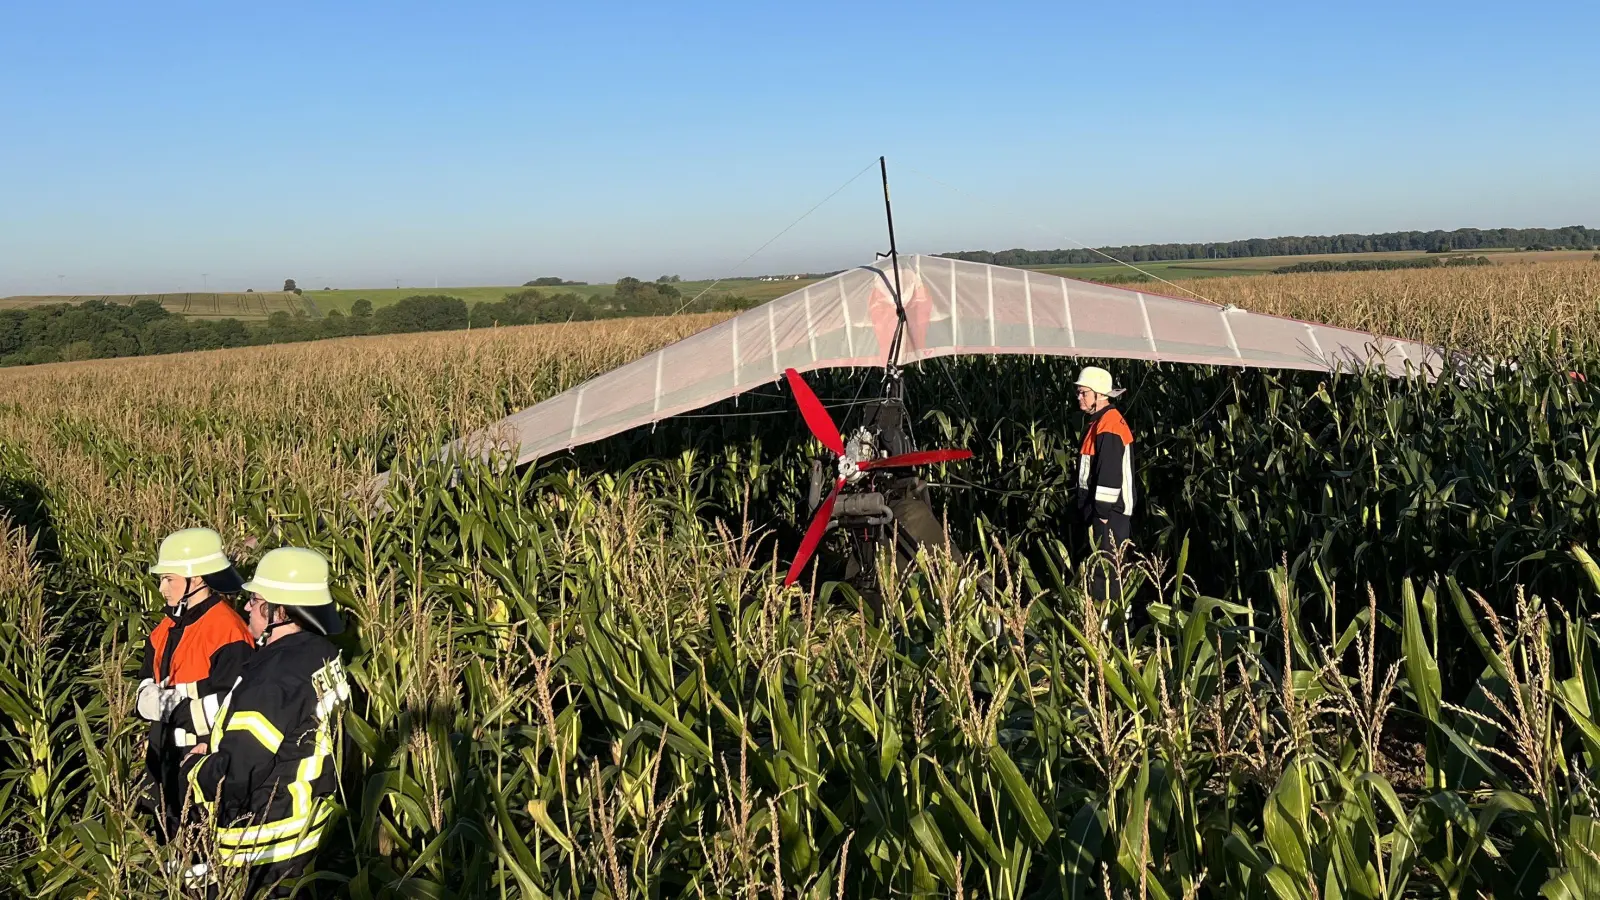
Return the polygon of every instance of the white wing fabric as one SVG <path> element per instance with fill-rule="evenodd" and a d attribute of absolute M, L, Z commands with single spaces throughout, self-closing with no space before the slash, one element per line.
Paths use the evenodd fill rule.
<path fill-rule="evenodd" d="M 1380 367 L 1392 376 L 1436 374 L 1441 357 L 1429 346 L 1346 329 L 999 266 L 921 255 L 900 258 L 900 285 L 908 320 L 900 364 L 956 354 L 1034 354 L 1153 360 L 1214 365 L 1333 371 Z M 512 415 L 465 443 L 482 447 L 485 439 L 515 453 L 520 464 L 704 406 L 782 378 L 783 369 L 882 366 L 886 360 L 896 321 L 893 267 L 886 260 L 843 272 L 767 303 Z"/>

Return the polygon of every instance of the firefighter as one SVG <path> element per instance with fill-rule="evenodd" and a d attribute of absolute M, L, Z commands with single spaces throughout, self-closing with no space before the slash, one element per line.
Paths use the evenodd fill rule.
<path fill-rule="evenodd" d="M 317 849 L 333 808 L 327 800 L 337 787 L 334 755 L 336 714 L 350 694 L 337 649 L 326 637 L 343 631 L 343 623 L 330 595 L 328 562 L 313 550 L 289 547 L 272 550 L 262 558 L 251 581 L 245 584 L 247 622 L 258 648 L 245 665 L 218 718 L 212 745 L 199 747 L 188 777 L 198 801 L 215 812 L 217 860 L 224 866 L 248 867 L 248 897 L 270 889 L 270 896 L 287 896 L 285 881 L 299 877 Z"/>
<path fill-rule="evenodd" d="M 147 639 L 136 700 L 136 713 L 150 723 L 146 759 L 147 787 L 140 804 L 157 818 L 157 838 L 166 843 L 177 831 L 185 799 L 181 763 L 194 747 L 207 739 L 223 697 L 254 648 L 247 626 L 228 600 L 242 589 L 242 581 L 224 552 L 220 534 L 208 528 L 190 528 L 173 533 L 160 544 L 157 561 L 149 571 L 159 577 L 159 591 L 165 602 L 164 614 Z"/>
<path fill-rule="evenodd" d="M 1110 402 L 1124 391 L 1114 387 L 1111 374 L 1103 368 L 1090 366 L 1082 369 L 1076 383 L 1079 408 L 1089 416 L 1089 424 L 1080 449 L 1077 496 L 1080 518 L 1089 527 L 1094 552 L 1107 554 L 1111 558 L 1096 565 L 1089 584 L 1091 596 L 1102 603 L 1121 594 L 1121 584 L 1114 565 L 1130 550 L 1131 518 L 1134 503 L 1133 436 L 1125 418 Z"/>

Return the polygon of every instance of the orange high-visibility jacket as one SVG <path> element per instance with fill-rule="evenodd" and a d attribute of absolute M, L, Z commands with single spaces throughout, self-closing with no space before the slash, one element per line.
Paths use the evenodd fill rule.
<path fill-rule="evenodd" d="M 169 613 L 153 628 L 148 640 L 140 678 L 153 680 L 165 687 L 180 689 L 188 701 L 177 709 L 165 725 L 172 733 L 174 743 L 180 747 L 194 746 L 209 733 L 222 699 L 231 688 L 254 645 L 247 626 L 237 612 L 218 595 L 214 595 L 184 610 L 175 618 Z"/>
<path fill-rule="evenodd" d="M 1133 436 L 1125 418 L 1117 408 L 1108 406 L 1092 416 L 1080 450 L 1077 496 L 1080 512 L 1087 521 L 1091 513 L 1098 519 L 1108 519 L 1112 514 L 1131 515 L 1134 503 L 1133 454 Z"/>

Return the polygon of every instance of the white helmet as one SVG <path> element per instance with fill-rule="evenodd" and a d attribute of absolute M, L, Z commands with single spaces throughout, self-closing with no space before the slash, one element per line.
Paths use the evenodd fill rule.
<path fill-rule="evenodd" d="M 286 547 L 271 550 L 261 558 L 251 580 L 244 585 L 244 589 L 261 597 L 270 603 L 285 607 L 296 618 L 325 635 L 339 634 L 344 626 L 329 590 L 329 565 L 325 557 L 315 551 L 303 548 Z"/>
<path fill-rule="evenodd" d="M 1111 373 L 1105 369 L 1094 366 L 1088 366 L 1082 369 L 1076 382 L 1077 386 L 1086 387 L 1099 394 L 1114 398 L 1122 395 L 1125 389 L 1113 387 L 1113 379 Z"/>
<path fill-rule="evenodd" d="M 234 594 L 241 590 L 242 581 L 225 553 L 221 536 L 213 529 L 201 527 L 180 530 L 166 537 L 160 545 L 157 562 L 150 567 L 150 573 L 158 575 L 168 574 L 188 578 L 200 577 L 211 590 Z"/>

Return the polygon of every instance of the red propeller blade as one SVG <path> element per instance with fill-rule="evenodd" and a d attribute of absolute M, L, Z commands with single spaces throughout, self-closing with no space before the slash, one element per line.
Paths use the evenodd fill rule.
<path fill-rule="evenodd" d="M 810 430 L 819 441 L 836 455 L 844 455 L 844 442 L 841 434 L 825 407 L 795 369 L 789 368 L 784 372 L 797 401 L 801 413 Z"/>
<path fill-rule="evenodd" d="M 813 519 L 808 528 L 784 581 L 785 587 L 793 584 L 798 578 L 803 568 L 813 555 L 825 532 L 838 494 L 845 483 L 845 479 L 839 478 L 832 490 L 819 506 Z"/>
<path fill-rule="evenodd" d="M 861 470 L 906 467 L 956 461 L 970 458 L 974 455 L 970 450 L 945 449 L 937 450 L 917 451 L 881 459 L 868 460 L 858 465 Z"/>

